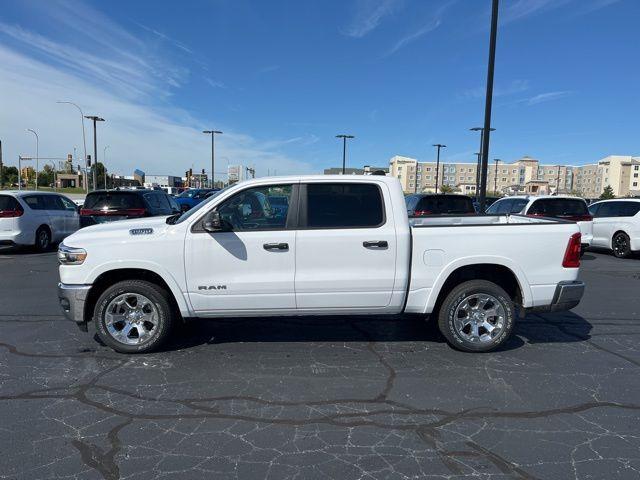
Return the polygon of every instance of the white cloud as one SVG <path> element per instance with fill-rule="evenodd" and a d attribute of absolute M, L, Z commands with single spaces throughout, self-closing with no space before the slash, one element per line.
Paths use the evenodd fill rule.
<path fill-rule="evenodd" d="M 78 146 L 78 156 L 82 151 L 82 133 L 80 127 L 79 113 L 72 106 L 55 104 L 59 100 L 70 100 L 80 105 L 86 114 L 99 114 L 107 120 L 98 126 L 99 160 L 102 155 L 102 146 L 110 145 L 107 167 L 112 172 L 130 174 L 134 168 L 140 168 L 149 173 L 181 174 L 193 165 L 195 169 L 209 168 L 210 148 L 201 131 L 210 125 L 215 125 L 226 133 L 217 139 L 218 173 L 226 170 L 225 158 L 229 162 L 255 166 L 259 175 L 266 173 L 267 169 L 293 173 L 309 173 L 315 171 L 310 164 L 293 160 L 278 152 L 267 142 L 261 142 L 248 135 L 236 132 L 210 119 L 196 119 L 187 111 L 171 107 L 160 108 L 134 102 L 109 89 L 69 72 L 0 46 L 0 91 L 2 107 L 0 111 L 0 129 L 3 133 L 4 160 L 6 164 L 16 164 L 18 154 L 35 155 L 33 137 L 25 134 L 25 128 L 33 128 L 39 132 L 41 157 L 64 157 Z M 92 153 L 92 131 L 86 123 L 88 153 Z"/>
<path fill-rule="evenodd" d="M 388 56 L 392 55 L 402 48 L 417 40 L 426 34 L 435 30 L 441 25 L 445 11 L 458 0 L 452 0 L 443 4 L 432 13 L 429 18 L 422 22 L 420 27 L 407 33 L 394 43 L 394 44 L 383 56 Z"/>
<path fill-rule="evenodd" d="M 525 79 L 515 79 L 507 85 L 498 85 L 494 87 L 493 93 L 494 97 L 508 96 L 526 91 L 530 88 L 529 81 Z M 458 97 L 462 99 L 484 99 L 486 94 L 486 87 L 480 86 L 462 92 Z"/>
<path fill-rule="evenodd" d="M 535 105 L 541 103 L 560 99 L 565 97 L 573 93 L 569 91 L 555 91 L 553 92 L 548 92 L 536 95 L 526 100 L 527 105 Z"/>
<path fill-rule="evenodd" d="M 402 0 L 358 0 L 356 7 L 356 13 L 351 23 L 343 32 L 345 35 L 356 38 L 363 37 L 378 27 L 384 18 L 390 15 L 400 8 L 402 4 Z"/>
<path fill-rule="evenodd" d="M 574 14 L 586 14 L 601 9 L 618 2 L 620 0 L 515 0 L 507 4 L 500 15 L 500 20 L 503 25 L 535 15 L 544 13 L 566 6 L 570 6 Z"/>

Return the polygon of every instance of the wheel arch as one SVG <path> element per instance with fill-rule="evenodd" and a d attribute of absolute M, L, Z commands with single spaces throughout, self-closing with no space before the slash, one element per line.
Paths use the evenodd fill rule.
<path fill-rule="evenodd" d="M 167 291 L 170 301 L 176 312 L 184 318 L 189 311 L 183 295 L 179 290 L 175 290 L 176 286 L 172 287 L 161 274 L 152 270 L 144 268 L 115 268 L 103 272 L 98 275 L 93 282 L 86 301 L 84 311 L 84 322 L 91 321 L 96 303 L 101 294 L 110 286 L 118 282 L 126 280 L 143 280 L 157 285 Z"/>
<path fill-rule="evenodd" d="M 504 264 L 493 261 L 454 266 L 441 274 L 438 278 L 428 298 L 426 308 L 426 312 L 436 312 L 439 306 L 453 288 L 466 281 L 473 280 L 485 280 L 495 283 L 505 290 L 513 300 L 515 304 L 525 307 L 530 306 L 532 296 L 523 273 L 512 267 Z"/>

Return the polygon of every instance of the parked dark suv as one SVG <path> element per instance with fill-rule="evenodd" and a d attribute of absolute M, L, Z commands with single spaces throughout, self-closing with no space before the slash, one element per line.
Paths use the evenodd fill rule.
<path fill-rule="evenodd" d="M 470 215 L 476 213 L 472 199 L 466 195 L 452 194 L 413 194 L 405 197 L 405 201 L 407 208 L 408 217 L 419 217 L 437 215 Z"/>
<path fill-rule="evenodd" d="M 155 216 L 172 215 L 181 211 L 179 206 L 171 196 L 160 190 L 152 190 L 143 189 L 139 190 L 101 190 L 92 192 L 87 195 L 80 213 L 80 228 L 101 223 L 132 218 Z"/>

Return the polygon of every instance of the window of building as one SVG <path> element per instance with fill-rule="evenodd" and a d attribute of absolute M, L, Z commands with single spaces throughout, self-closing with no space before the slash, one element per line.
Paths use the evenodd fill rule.
<path fill-rule="evenodd" d="M 428 171 L 431 171 L 431 167 L 427 167 L 426 170 L 426 171 L 430 172 Z"/>

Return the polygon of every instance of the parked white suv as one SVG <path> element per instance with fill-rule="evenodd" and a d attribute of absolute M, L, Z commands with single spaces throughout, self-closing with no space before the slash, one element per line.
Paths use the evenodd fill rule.
<path fill-rule="evenodd" d="M 590 205 L 589 210 L 593 216 L 593 237 L 592 246 L 611 249 L 616 257 L 623 258 L 629 257 L 634 252 L 640 251 L 640 199 L 617 199 L 600 201 Z"/>
<path fill-rule="evenodd" d="M 574 221 L 578 224 L 582 236 L 581 241 L 583 250 L 591 244 L 593 236 L 593 219 L 585 199 L 569 196 L 544 195 L 546 196 L 513 196 L 501 198 L 495 202 L 486 210 L 487 214 L 518 214 L 543 217 L 555 218 Z"/>
<path fill-rule="evenodd" d="M 41 251 L 47 250 L 51 244 L 59 242 L 79 229 L 79 215 L 75 203 L 66 197 L 57 193 L 33 191 L 5 191 L 0 193 L 0 246 L 34 246 Z"/>

